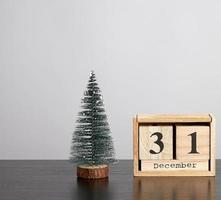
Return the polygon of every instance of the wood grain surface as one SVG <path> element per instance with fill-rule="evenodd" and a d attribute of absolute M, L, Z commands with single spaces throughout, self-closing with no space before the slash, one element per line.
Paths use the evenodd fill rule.
<path fill-rule="evenodd" d="M 85 165 L 81 165 L 77 166 L 77 175 L 79 178 L 90 179 L 94 179 L 107 178 L 109 173 L 109 167 L 106 165 L 89 166 Z"/>
<path fill-rule="evenodd" d="M 163 123 L 167 122 L 171 123 L 175 122 L 175 123 L 179 122 L 183 123 L 196 122 L 211 122 L 212 120 L 211 116 L 207 114 L 201 115 L 151 115 L 139 114 L 137 117 L 137 121 L 140 122 L 150 123 L 154 122 L 155 123 L 159 123 L 163 122 Z"/>
<path fill-rule="evenodd" d="M 209 160 L 210 158 L 209 154 L 210 150 L 210 127 L 208 126 L 176 126 L 176 131 L 177 135 L 176 140 L 177 138 L 176 145 L 177 145 L 176 150 L 176 158 L 179 160 Z M 190 134 L 195 132 L 196 134 L 197 139 L 196 143 L 197 147 L 196 146 L 197 153 L 190 153 L 192 144 Z"/>
<path fill-rule="evenodd" d="M 142 160 L 148 159 L 155 160 L 173 159 L 173 127 L 171 126 L 154 126 L 142 125 L 144 126 L 139 126 L 139 159 Z M 159 153 L 154 154 L 150 153 L 150 151 L 159 152 L 160 150 L 159 145 L 154 142 L 159 138 L 155 135 L 153 136 L 154 133 L 158 133 L 162 134 L 162 138 L 161 140 L 164 145 L 163 151 Z"/>

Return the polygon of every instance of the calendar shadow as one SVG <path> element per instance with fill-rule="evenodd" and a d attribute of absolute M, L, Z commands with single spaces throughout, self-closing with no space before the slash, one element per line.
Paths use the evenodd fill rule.
<path fill-rule="evenodd" d="M 135 177 L 133 184 L 133 196 L 134 200 L 158 199 L 171 200 L 216 200 L 216 183 L 214 177 Z"/>

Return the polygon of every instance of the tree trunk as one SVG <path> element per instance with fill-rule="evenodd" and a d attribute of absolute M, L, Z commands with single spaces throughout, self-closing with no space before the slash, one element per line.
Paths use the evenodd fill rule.
<path fill-rule="evenodd" d="M 78 166 L 77 167 L 77 175 L 79 178 L 90 179 L 94 179 L 107 178 L 109 173 L 109 169 L 108 165 L 92 165 L 94 166 L 86 165 L 80 165 Z"/>

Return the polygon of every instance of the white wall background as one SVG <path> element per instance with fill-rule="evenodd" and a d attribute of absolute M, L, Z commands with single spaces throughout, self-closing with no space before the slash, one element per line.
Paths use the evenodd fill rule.
<path fill-rule="evenodd" d="M 217 154 L 221 159 L 221 137 L 219 133 L 221 116 L 221 87 L 221 0 L 187 0 L 183 1 L 169 0 L 158 0 L 154 1 L 138 0 L 0 0 L 0 159 L 65 159 L 69 157 L 70 144 L 77 114 L 80 108 L 80 101 L 88 79 L 90 70 L 94 69 L 103 94 L 118 158 L 123 159 L 132 158 L 132 116 L 137 113 L 213 113 L 217 119 Z"/>

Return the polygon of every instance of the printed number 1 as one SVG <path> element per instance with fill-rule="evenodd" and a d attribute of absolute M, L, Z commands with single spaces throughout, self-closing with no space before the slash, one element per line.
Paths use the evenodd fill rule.
<path fill-rule="evenodd" d="M 191 136 L 191 142 L 192 140 L 191 144 L 192 142 L 192 148 L 190 152 L 187 154 L 195 154 L 193 153 L 198 154 L 200 153 L 198 152 L 197 151 L 197 143 L 196 132 L 192 132 L 194 133 L 187 135 L 190 136 Z"/>

